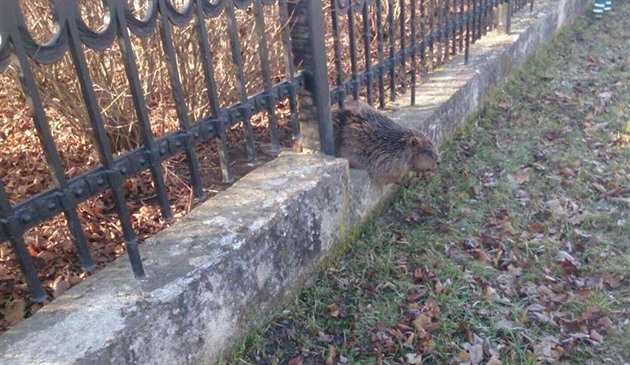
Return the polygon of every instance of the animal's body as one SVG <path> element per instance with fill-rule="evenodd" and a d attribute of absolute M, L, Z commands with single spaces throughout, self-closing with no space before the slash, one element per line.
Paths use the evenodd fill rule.
<path fill-rule="evenodd" d="M 431 140 L 421 133 L 412 131 L 397 124 L 368 104 L 349 97 L 345 101 L 343 110 L 335 106 L 332 112 L 337 156 L 348 159 L 351 168 L 366 170 L 374 181 L 380 184 L 400 183 L 407 174 L 411 172 L 424 176 L 435 171 L 440 160 L 439 153 Z"/>

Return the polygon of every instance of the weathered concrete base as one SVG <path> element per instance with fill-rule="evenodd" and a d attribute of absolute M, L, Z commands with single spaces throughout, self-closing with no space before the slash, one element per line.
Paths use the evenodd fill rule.
<path fill-rule="evenodd" d="M 378 206 L 392 197 L 396 188 L 374 186 L 363 171 L 349 171 L 346 161 L 318 155 L 303 155 L 288 153 L 258 169 L 199 207 L 179 222 L 140 247 L 147 271 L 146 279 L 134 280 L 127 259 L 118 260 L 86 281 L 73 288 L 32 317 L 0 337 L 0 364 L 212 364 L 248 331 L 268 319 L 285 299 L 296 292 L 304 281 L 324 260 L 337 252 L 340 243 L 365 222 Z M 479 105 L 486 90 L 497 84 L 541 44 L 549 40 L 558 28 L 581 13 L 588 0 L 537 0 L 535 14 L 525 12 L 514 18 L 512 36 L 488 36 L 472 47 L 470 64 L 465 66 L 460 58 L 418 88 L 418 106 L 395 111 L 392 116 L 408 126 L 421 129 L 435 139 L 448 138 Z"/>

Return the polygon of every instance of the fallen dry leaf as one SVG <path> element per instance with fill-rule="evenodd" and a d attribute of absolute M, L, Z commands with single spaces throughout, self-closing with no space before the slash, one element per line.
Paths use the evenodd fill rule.
<path fill-rule="evenodd" d="M 328 311 L 328 315 L 332 317 L 337 318 L 340 316 L 341 312 L 337 304 L 336 303 L 332 303 L 334 304 L 329 305 L 327 309 Z"/>
<path fill-rule="evenodd" d="M 530 222 L 527 227 L 528 232 L 534 234 L 544 233 L 545 231 L 545 227 L 542 223 L 534 221 L 535 222 Z"/>
<path fill-rule="evenodd" d="M 469 363 L 471 362 L 471 358 L 470 354 L 467 350 L 463 349 L 460 349 L 458 356 L 454 359 L 455 362 L 460 363 Z"/>
<path fill-rule="evenodd" d="M 530 174 L 532 170 L 531 168 L 524 169 L 524 170 L 508 176 L 508 179 L 511 183 L 522 184 L 530 181 Z"/>
<path fill-rule="evenodd" d="M 417 284 L 423 281 L 424 276 L 424 272 L 422 268 L 416 268 L 414 271 L 414 282 Z"/>
<path fill-rule="evenodd" d="M 26 302 L 23 298 L 19 298 L 16 300 L 11 301 L 5 308 L 4 313 L 4 320 L 8 322 L 11 325 L 15 325 L 23 321 L 25 313 L 26 306 Z"/>
<path fill-rule="evenodd" d="M 591 186 L 600 193 L 604 194 L 605 192 L 606 194 L 607 190 L 605 187 L 598 183 L 592 183 Z"/>
<path fill-rule="evenodd" d="M 597 330 L 592 329 L 589 334 L 591 339 L 599 343 L 601 343 L 604 341 L 604 337 L 596 331 Z"/>
<path fill-rule="evenodd" d="M 484 251 L 480 249 L 475 249 L 471 251 L 471 252 L 476 259 L 481 262 L 489 265 L 493 264 L 493 258 Z"/>
<path fill-rule="evenodd" d="M 473 365 L 478 364 L 480 364 L 483 360 L 484 355 L 483 352 L 483 346 L 481 345 L 474 345 L 472 346 L 471 346 L 469 351 L 470 355 L 470 361 Z"/>
<path fill-rule="evenodd" d="M 510 221 L 505 220 L 501 222 L 501 227 L 503 230 L 505 232 L 512 235 L 516 235 L 518 232 L 512 225 Z"/>
<path fill-rule="evenodd" d="M 605 317 L 600 318 L 598 322 L 599 325 L 606 329 L 607 329 L 611 328 L 614 324 L 612 320 L 607 316 L 603 316 Z"/>
<path fill-rule="evenodd" d="M 302 365 L 304 361 L 304 356 L 300 354 L 294 357 L 289 360 L 288 365 Z"/>
<path fill-rule="evenodd" d="M 534 354 L 541 360 L 545 361 L 554 362 L 559 359 L 564 352 L 564 350 L 558 345 L 560 342 L 558 338 L 554 336 L 545 336 L 540 339 L 534 346 Z"/>
<path fill-rule="evenodd" d="M 330 345 L 329 348 L 329 354 L 327 358 L 326 359 L 326 365 L 334 365 L 334 361 L 338 354 L 337 350 L 335 346 Z"/>
<path fill-rule="evenodd" d="M 333 337 L 332 336 L 327 334 L 323 332 L 319 332 L 319 333 L 318 337 L 320 341 L 327 343 L 329 343 L 333 341 Z"/>
<path fill-rule="evenodd" d="M 486 364 L 487 365 L 503 365 L 503 363 L 495 356 L 497 355 L 492 355 L 490 359 Z"/>

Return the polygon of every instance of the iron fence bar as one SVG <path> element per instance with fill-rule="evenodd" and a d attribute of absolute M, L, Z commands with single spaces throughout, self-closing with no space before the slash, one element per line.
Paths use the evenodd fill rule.
<path fill-rule="evenodd" d="M 124 4 L 121 0 L 115 3 L 115 10 L 113 22 L 115 20 L 118 45 L 120 49 L 124 65 L 126 77 L 128 81 L 136 115 L 137 116 L 144 147 L 147 152 L 147 160 L 155 186 L 157 196 L 163 219 L 167 221 L 171 221 L 173 216 L 167 194 L 167 190 L 162 173 L 162 168 L 160 160 L 160 155 L 166 154 L 166 149 L 158 148 L 151 129 L 146 102 L 144 99 L 143 92 L 137 70 L 138 69 L 131 43 L 124 10 Z M 136 239 L 130 224 L 126 220 L 121 217 L 121 221 L 126 222 L 122 225 L 125 241 L 134 242 Z"/>
<path fill-rule="evenodd" d="M 250 159 L 250 163 L 254 166 L 259 166 L 255 144 L 255 140 L 253 128 L 251 122 L 252 110 L 247 104 L 247 96 L 246 83 L 244 73 L 244 66 L 241 51 L 234 6 L 235 7 L 233 0 L 226 2 L 225 9 L 227 16 L 229 38 L 232 60 L 236 68 L 236 75 L 237 88 L 241 109 L 241 113 L 243 116 L 243 124 L 245 131 L 247 152 Z"/>
<path fill-rule="evenodd" d="M 493 30 L 497 28 L 498 22 L 498 5 L 497 0 L 490 0 L 490 29 Z"/>
<path fill-rule="evenodd" d="M 23 41 L 21 37 L 19 26 L 24 23 L 20 9 L 18 4 L 12 1 L 9 10 L 13 19 L 2 19 L 9 24 L 10 43 L 17 63 L 13 63 L 19 70 L 20 83 L 29 108 L 31 111 L 34 124 L 43 152 L 54 181 L 55 186 L 64 197 L 61 201 L 63 212 L 74 240 L 78 255 L 82 265 L 87 271 L 93 271 L 96 267 L 91 257 L 87 243 L 76 209 L 76 203 L 71 195 L 68 182 L 63 167 L 60 156 L 51 133 L 50 127 L 32 70 L 31 70 Z M 23 224 L 29 222 L 33 217 L 29 214 L 25 214 L 19 218 Z"/>
<path fill-rule="evenodd" d="M 534 10 L 534 0 L 531 0 L 530 3 L 530 12 L 533 12 Z"/>
<path fill-rule="evenodd" d="M 379 64 L 383 65 L 384 55 L 384 32 L 383 25 L 382 2 L 379 0 L 376 1 L 377 42 L 377 46 L 378 60 Z M 381 109 L 385 107 L 385 71 L 383 67 L 378 67 L 378 77 L 379 99 L 379 106 Z"/>
<path fill-rule="evenodd" d="M 496 10 L 497 4 L 497 0 L 489 0 L 489 31 L 495 30 L 496 26 L 495 17 L 494 17 Z"/>
<path fill-rule="evenodd" d="M 322 0 L 294 0 L 289 3 L 289 10 L 293 15 L 291 19 L 291 27 L 292 49 L 295 65 L 302 67 L 304 86 L 304 90 L 300 92 L 298 102 L 299 108 L 301 136 L 303 149 L 307 151 L 320 151 L 328 155 L 335 155 L 335 145 L 330 103 L 331 96 L 328 84 L 328 72 L 325 47 L 323 9 Z"/>
<path fill-rule="evenodd" d="M 483 35 L 483 12 L 484 8 L 483 4 L 484 0 L 479 0 L 479 4 L 477 4 L 477 15 L 480 19 L 477 19 L 477 39 L 481 39 Z"/>
<path fill-rule="evenodd" d="M 420 55 L 421 75 L 422 79 L 425 79 L 428 73 L 427 56 L 426 58 L 427 51 L 426 42 L 427 44 L 426 33 L 426 15 L 427 17 L 426 11 L 425 0 L 420 0 L 420 13 L 421 17 L 420 26 Z"/>
<path fill-rule="evenodd" d="M 344 76 L 341 59 L 342 55 L 340 38 L 339 23 L 339 8 L 336 0 L 330 0 L 331 4 L 331 19 L 333 35 L 334 58 L 335 64 L 335 68 L 336 72 L 335 76 L 337 86 L 339 87 L 343 84 Z M 339 98 L 338 103 L 339 107 L 343 107 L 343 101 L 346 95 L 343 95 Z"/>
<path fill-rule="evenodd" d="M 485 18 L 486 10 L 486 4 L 487 0 L 479 0 L 479 5 L 478 9 L 479 13 L 479 22 L 478 39 L 482 38 L 485 35 L 486 31 L 486 16 Z"/>
<path fill-rule="evenodd" d="M 444 12 L 443 5 L 444 4 L 443 0 L 438 0 L 437 7 L 436 12 L 437 10 L 437 24 L 436 28 L 432 30 L 437 36 L 436 63 L 438 67 L 442 64 L 443 56 L 443 36 L 442 32 L 443 22 L 444 21 L 443 16 Z"/>
<path fill-rule="evenodd" d="M 476 41 L 477 37 L 477 26 L 476 21 L 477 15 L 476 17 L 477 11 L 477 4 L 478 0 L 468 0 L 473 3 L 470 12 L 471 10 L 471 20 L 472 18 L 471 25 L 471 42 L 473 45 Z"/>
<path fill-rule="evenodd" d="M 443 10 L 444 22 L 444 56 L 443 58 L 444 62 L 448 61 L 450 58 L 449 54 L 450 50 L 450 38 L 449 40 L 450 32 L 450 25 L 451 27 L 450 20 L 450 0 L 445 0 L 445 5 Z"/>
<path fill-rule="evenodd" d="M 20 225 L 16 222 L 12 222 L 7 218 L 13 215 L 13 210 L 5 189 L 3 184 L 0 180 L 0 229 L 9 240 L 15 252 L 18 264 L 24 276 L 30 291 L 33 300 L 40 303 L 47 299 L 48 295 L 43 288 L 31 256 L 28 251 L 20 229 Z"/>
<path fill-rule="evenodd" d="M 62 11 L 66 11 L 71 14 L 68 23 L 69 45 L 70 53 L 81 88 L 90 124 L 94 134 L 94 138 L 99 155 L 100 161 L 106 172 L 106 178 L 102 177 L 96 180 L 98 185 L 108 185 L 113 195 L 116 209 L 122 227 L 126 230 L 126 234 L 132 233 L 125 240 L 128 255 L 135 274 L 139 276 L 143 275 L 142 264 L 131 225 L 131 218 L 122 189 L 123 175 L 122 170 L 116 167 L 110 147 L 96 95 L 82 47 L 76 20 L 81 14 L 77 3 L 71 4 L 67 2 L 63 5 Z"/>
<path fill-rule="evenodd" d="M 350 6 L 347 13 L 348 21 L 348 30 L 349 46 L 351 66 L 352 87 L 351 91 L 355 100 L 359 99 L 358 98 L 361 85 L 357 76 L 358 75 L 357 56 L 356 44 L 355 23 L 355 18 L 354 7 Z"/>
<path fill-rule="evenodd" d="M 404 0 L 400 0 L 400 49 L 403 54 L 406 52 L 406 30 L 405 26 L 406 20 L 406 14 L 405 10 L 406 8 Z M 407 84 L 406 57 L 401 57 L 400 62 L 401 72 L 402 76 L 401 81 L 401 91 L 404 95 L 405 92 L 406 94 Z"/>
<path fill-rule="evenodd" d="M 395 56 L 395 37 L 396 39 L 394 28 L 394 0 L 388 0 L 388 4 L 389 38 L 389 57 L 393 60 Z M 396 99 L 396 75 L 395 64 L 389 69 L 390 73 L 389 85 L 390 87 L 390 100 L 393 101 Z"/>
<path fill-rule="evenodd" d="M 477 27 L 475 35 L 476 35 L 475 41 L 481 38 L 482 36 L 482 26 L 483 16 L 482 18 L 483 12 L 483 0 L 477 0 L 476 13 L 476 25 Z"/>
<path fill-rule="evenodd" d="M 416 1 L 412 0 L 410 8 L 411 16 L 411 33 L 410 35 L 412 48 L 411 61 L 411 105 L 416 105 L 416 95 L 417 73 L 417 63 L 416 50 L 417 46 L 416 33 L 417 24 L 416 13 Z"/>
<path fill-rule="evenodd" d="M 457 0 L 453 0 L 453 4 L 449 14 L 453 19 L 452 34 L 452 48 L 451 52 L 454 57 L 457 53 L 457 49 L 458 41 L 457 37 L 459 24 L 459 20 L 457 16 L 458 8 L 459 10 Z"/>
<path fill-rule="evenodd" d="M 491 7 L 490 0 L 484 0 L 484 11 L 483 15 L 484 15 L 483 33 L 484 37 L 486 35 L 490 27 L 491 29 L 490 16 L 491 12 L 490 14 Z"/>
<path fill-rule="evenodd" d="M 363 32 L 364 49 L 365 63 L 365 68 L 367 75 L 367 100 L 370 105 L 373 105 L 373 83 L 372 64 L 372 60 L 370 36 L 370 32 L 369 5 L 367 1 L 365 1 L 362 10 Z"/>
<path fill-rule="evenodd" d="M 471 31 L 471 22 L 470 9 L 471 9 L 470 5 L 471 1 L 475 1 L 473 0 L 466 0 L 467 2 L 467 7 L 466 28 L 465 49 L 465 63 L 468 64 L 469 60 L 470 47 Z M 474 26 L 473 24 L 473 28 L 474 30 Z"/>
<path fill-rule="evenodd" d="M 290 85 L 293 85 L 295 81 L 295 69 L 293 63 L 293 58 L 291 53 L 288 6 L 286 0 L 278 0 L 279 12 L 279 18 L 281 30 L 281 37 L 282 41 L 286 76 Z M 300 138 L 300 127 L 298 117 L 296 94 L 295 88 L 291 88 L 289 92 L 289 100 L 290 118 L 292 129 L 292 135 L 294 142 Z"/>
<path fill-rule="evenodd" d="M 450 52 L 451 48 L 450 43 L 451 42 L 450 35 L 451 22 L 450 19 L 450 12 L 451 0 L 444 0 L 444 5 L 442 9 L 442 13 L 443 21 L 441 28 L 440 26 L 440 31 L 443 35 L 444 40 L 443 43 L 444 44 L 443 51 L 443 63 L 446 63 L 450 58 Z"/>
<path fill-rule="evenodd" d="M 214 66 L 213 55 L 209 46 L 208 31 L 205 22 L 205 17 L 203 11 L 203 0 L 195 0 L 195 23 L 201 55 L 201 60 L 210 108 L 213 117 L 217 119 L 216 129 L 219 135 L 217 150 L 219 155 L 219 161 L 222 173 L 223 182 L 230 183 L 234 181 L 229 159 L 229 153 L 227 147 L 226 124 L 225 118 L 221 110 L 219 102 L 216 80 L 214 73 Z M 202 130 L 202 135 L 207 134 L 205 130 Z"/>
<path fill-rule="evenodd" d="M 479 3 L 479 0 L 469 0 L 472 1 L 471 14 L 470 12 L 471 21 L 470 28 L 471 26 L 470 35 L 470 44 L 474 44 L 477 40 L 477 7 Z"/>
<path fill-rule="evenodd" d="M 159 28 L 160 32 L 160 37 L 165 56 L 165 60 L 172 92 L 181 132 L 184 137 L 184 148 L 189 171 L 191 176 L 191 183 L 194 197 L 199 200 L 203 200 L 205 196 L 202 185 L 199 169 L 199 161 L 194 149 L 195 144 L 194 139 L 200 138 L 199 134 L 193 134 L 190 132 L 188 111 L 186 106 L 184 92 L 178 69 L 176 52 L 174 48 L 165 0 L 158 0 L 158 10 L 160 14 Z"/>
<path fill-rule="evenodd" d="M 265 29 L 265 21 L 262 0 L 254 0 L 253 4 L 256 32 L 258 36 L 258 52 L 262 71 L 263 83 L 263 89 L 267 94 L 269 98 L 266 102 L 266 109 L 269 120 L 269 128 L 273 152 L 278 154 L 280 150 L 280 144 L 278 136 L 277 116 L 276 115 L 275 108 L 277 101 L 275 96 L 272 92 L 272 79 L 271 70 L 269 62 L 269 54 Z"/>
<path fill-rule="evenodd" d="M 429 0 L 429 25 L 428 29 L 429 47 L 429 62 L 431 72 L 435 69 L 435 36 L 434 38 L 435 32 L 434 33 L 435 25 L 435 11 L 436 5 L 435 0 Z"/>
<path fill-rule="evenodd" d="M 497 14 L 498 6 L 497 0 L 490 0 L 490 26 L 490 30 L 493 30 L 497 28 L 498 22 Z"/>
<path fill-rule="evenodd" d="M 459 51 L 460 53 L 464 51 L 464 41 L 465 23 L 465 0 L 460 0 L 459 15 Z"/>

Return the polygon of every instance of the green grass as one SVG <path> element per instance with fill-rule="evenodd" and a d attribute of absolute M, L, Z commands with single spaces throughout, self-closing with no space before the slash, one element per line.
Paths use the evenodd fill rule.
<path fill-rule="evenodd" d="M 623 202 L 630 199 L 630 190 L 606 198 L 617 189 L 630 186 L 630 141 L 630 106 L 630 4 L 618 4 L 613 18 L 595 23 L 583 18 L 529 60 L 504 86 L 493 92 L 482 108 L 443 149 L 443 163 L 435 179 L 406 188 L 392 206 L 338 259 L 261 331 L 252 334 L 222 363 L 229 364 L 362 364 L 406 364 L 409 356 L 422 355 L 422 364 L 450 364 L 466 360 L 462 350 L 476 344 L 484 345 L 483 365 L 494 355 L 504 364 L 536 364 L 554 360 L 562 364 L 619 364 L 630 361 L 630 330 L 627 324 L 630 286 L 630 208 Z"/>

